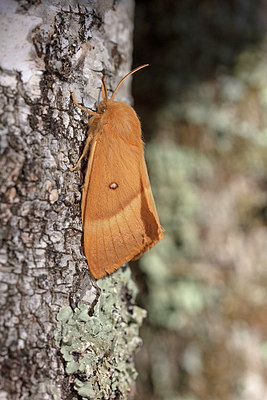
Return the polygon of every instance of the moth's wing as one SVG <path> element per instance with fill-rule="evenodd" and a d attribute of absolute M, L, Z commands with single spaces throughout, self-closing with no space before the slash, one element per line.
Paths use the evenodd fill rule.
<path fill-rule="evenodd" d="M 147 238 L 146 245 L 141 249 L 140 253 L 135 255 L 134 259 L 138 259 L 142 254 L 150 249 L 159 241 L 163 238 L 164 234 L 164 230 L 160 224 L 158 215 L 155 204 L 154 198 L 152 192 L 144 156 L 143 155 L 142 160 L 142 165 L 141 169 L 142 171 L 141 175 L 142 187 L 142 201 L 143 207 L 141 207 L 142 217 L 144 221 L 146 221 L 145 225 Z"/>
<path fill-rule="evenodd" d="M 90 269 L 96 278 L 112 273 L 127 261 L 139 256 L 155 244 L 162 236 L 162 229 L 159 222 L 148 178 L 144 157 L 142 140 L 136 145 L 126 143 L 123 139 L 113 136 L 105 127 L 103 132 L 99 132 L 93 144 L 89 160 L 84 189 L 82 206 L 83 212 L 84 248 Z"/>

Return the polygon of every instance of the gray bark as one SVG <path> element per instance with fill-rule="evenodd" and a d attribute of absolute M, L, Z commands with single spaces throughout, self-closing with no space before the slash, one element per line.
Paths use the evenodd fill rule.
<path fill-rule="evenodd" d="M 137 331 L 145 312 L 134 305 L 136 290 L 127 267 L 122 268 L 110 277 L 95 282 L 89 277 L 88 268 L 81 246 L 81 187 L 85 166 L 82 166 L 82 174 L 68 172 L 80 155 L 87 133 L 88 116 L 75 107 L 70 97 L 70 92 L 75 92 L 76 98 L 88 108 L 95 109 L 100 93 L 101 76 L 105 73 L 108 88 L 112 88 L 130 70 L 132 46 L 133 0 L 109 1 L 22 1 L 6 0 L 1 3 L 1 66 L 0 79 L 1 101 L 1 272 L 0 278 L 1 290 L 1 384 L 0 399 L 67 399 L 74 398 L 111 399 L 126 398 L 132 393 L 136 374 L 133 362 L 133 355 L 140 342 Z M 118 99 L 129 102 L 129 80 L 119 90 Z"/>

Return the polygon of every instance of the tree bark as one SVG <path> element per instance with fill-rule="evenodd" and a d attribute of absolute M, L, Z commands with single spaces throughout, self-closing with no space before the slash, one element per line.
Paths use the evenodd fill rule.
<path fill-rule="evenodd" d="M 70 173 L 68 169 L 75 164 L 82 150 L 87 134 L 88 116 L 74 106 L 69 94 L 75 91 L 76 98 L 88 108 L 95 109 L 99 98 L 101 79 L 104 72 L 109 90 L 130 70 L 132 47 L 133 15 L 133 1 L 45 1 L 7 0 L 0 3 L 2 39 L 0 84 L 1 96 L 1 274 L 1 357 L 2 379 L 0 399 L 111 399 L 128 398 L 134 391 L 135 370 L 132 356 L 140 343 L 137 331 L 145 312 L 134 305 L 136 288 L 131 279 L 128 266 L 121 268 L 113 275 L 96 282 L 90 278 L 87 264 L 81 247 L 81 186 L 86 165 L 82 165 L 82 173 Z M 118 99 L 130 102 L 129 82 L 125 82 L 118 94 Z"/>

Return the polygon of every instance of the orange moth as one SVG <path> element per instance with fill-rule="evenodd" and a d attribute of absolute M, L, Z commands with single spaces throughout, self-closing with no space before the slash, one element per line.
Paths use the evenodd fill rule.
<path fill-rule="evenodd" d="M 149 64 L 145 64 L 128 73 L 119 83 L 109 100 L 104 78 L 102 78 L 102 93 L 103 101 L 99 104 L 97 112 L 89 111 L 77 104 L 73 93 L 72 97 L 76 106 L 93 116 L 89 121 L 89 134 L 82 154 L 72 171 L 76 169 L 82 159 L 91 147 L 88 161 L 82 198 L 82 218 L 84 237 L 84 250 L 92 274 L 97 279 L 113 272 L 128 261 L 139 258 L 142 254 L 154 246 L 163 236 L 163 229 L 160 225 L 151 189 L 144 157 L 144 149 L 141 134 L 141 126 L 138 118 L 133 108 L 122 102 L 114 101 L 114 97 L 117 91 L 126 78 Z"/>

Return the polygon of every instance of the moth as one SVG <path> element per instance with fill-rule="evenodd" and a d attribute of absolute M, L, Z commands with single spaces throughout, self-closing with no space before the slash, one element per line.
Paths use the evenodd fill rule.
<path fill-rule="evenodd" d="M 90 153 L 88 161 L 82 197 L 82 221 L 84 237 L 84 250 L 91 273 L 97 279 L 113 272 L 128 261 L 139 258 L 142 254 L 153 247 L 163 236 L 164 231 L 160 224 L 153 197 L 144 156 L 144 144 L 142 140 L 141 125 L 136 113 L 133 108 L 122 102 L 114 101 L 115 94 L 125 79 L 148 64 L 145 64 L 128 73 L 118 84 L 110 99 L 103 76 L 102 81 L 102 93 L 103 101 L 99 104 L 97 112 L 86 109 L 78 104 L 72 92 L 72 97 L 75 105 L 84 111 L 93 115 L 89 121 L 89 132 L 83 152 L 76 165 L 71 171 L 75 170 L 90 148 Z"/>

